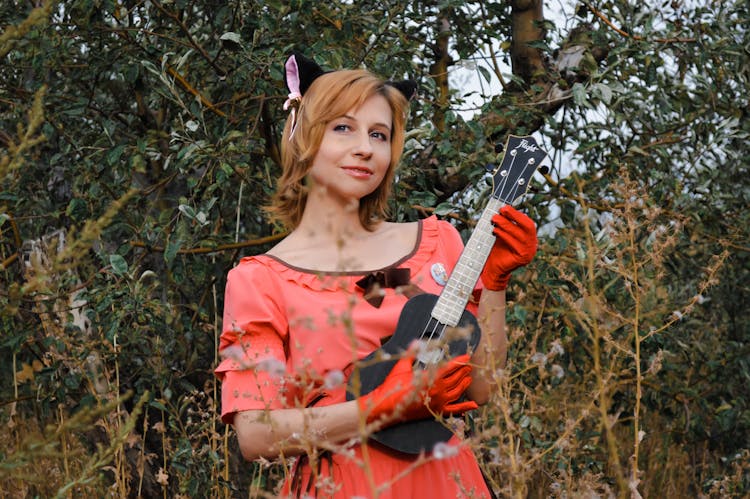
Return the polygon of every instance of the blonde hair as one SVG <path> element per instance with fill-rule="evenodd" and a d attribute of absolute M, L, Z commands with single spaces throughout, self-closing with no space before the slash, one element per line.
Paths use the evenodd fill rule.
<path fill-rule="evenodd" d="M 356 109 L 372 96 L 383 95 L 392 109 L 391 158 L 388 170 L 383 180 L 376 190 L 359 201 L 359 218 L 365 229 L 372 230 L 378 220 L 387 217 L 388 200 L 396 168 L 403 151 L 406 115 L 408 101 L 400 91 L 366 70 L 342 70 L 321 75 L 316 79 L 305 93 L 297 110 L 297 121 L 294 133 L 290 140 L 292 124 L 291 116 L 287 119 L 283 133 L 281 148 L 282 174 L 278 181 L 277 190 L 270 205 L 266 209 L 270 216 L 281 223 L 288 229 L 294 229 L 299 225 L 307 199 L 305 180 L 320 146 L 327 124 L 352 109 Z"/>

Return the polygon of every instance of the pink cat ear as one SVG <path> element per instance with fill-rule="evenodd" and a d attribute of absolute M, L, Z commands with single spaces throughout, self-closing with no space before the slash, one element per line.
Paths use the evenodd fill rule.
<path fill-rule="evenodd" d="M 293 51 L 286 63 L 285 79 L 287 82 L 287 86 L 292 93 L 297 92 L 303 96 L 316 78 L 326 73 L 315 61 L 309 58 L 305 57 L 302 53 Z"/>
<path fill-rule="evenodd" d="M 283 105 L 283 109 L 288 110 L 291 106 L 291 118 L 292 122 L 289 140 L 291 140 L 296 130 L 297 124 L 296 108 L 294 104 L 298 104 L 301 100 L 299 69 L 295 55 L 291 55 L 287 60 L 285 64 L 285 79 L 289 92 L 288 97 Z"/>
<path fill-rule="evenodd" d="M 289 91 L 288 97 L 283 106 L 284 110 L 291 108 L 291 130 L 289 138 L 291 141 L 297 126 L 297 109 L 301 104 L 302 96 L 307 90 L 316 78 L 325 73 L 321 67 L 313 60 L 306 57 L 302 54 L 298 52 L 293 52 L 286 62 L 284 75 L 286 84 Z"/>
<path fill-rule="evenodd" d="M 300 83 L 299 68 L 294 54 L 287 59 L 285 66 L 286 82 L 289 92 L 288 97 L 283 106 L 284 110 L 287 110 L 295 100 L 301 99 L 302 95 L 300 89 Z"/>

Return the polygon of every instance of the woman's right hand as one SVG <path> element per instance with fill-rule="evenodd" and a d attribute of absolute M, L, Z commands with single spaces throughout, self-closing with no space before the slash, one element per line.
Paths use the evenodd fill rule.
<path fill-rule="evenodd" d="M 367 423 L 381 420 L 389 424 L 404 421 L 430 418 L 434 415 L 457 414 L 478 408 L 476 402 L 470 400 L 458 401 L 472 381 L 471 374 L 472 367 L 469 363 L 469 355 L 461 355 L 449 360 L 442 366 L 438 368 L 433 380 L 428 371 L 413 368 L 414 356 L 405 356 L 396 363 L 381 385 L 358 399 L 359 411 L 365 415 Z"/>

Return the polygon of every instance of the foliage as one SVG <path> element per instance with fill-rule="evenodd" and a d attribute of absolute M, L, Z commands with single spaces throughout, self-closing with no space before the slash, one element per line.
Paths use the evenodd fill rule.
<path fill-rule="evenodd" d="M 617 0 L 577 5 L 577 10 L 537 24 L 545 37 L 531 44 L 539 58 L 527 73 L 500 70 L 511 61 L 523 2 L 310 2 L 46 0 L 37 7 L 15 0 L 0 6 L 0 257 L 0 418 L 8 430 L 2 440 L 0 482 L 28 497 L 80 494 L 131 496 L 259 496 L 272 493 L 279 470 L 265 463 L 242 463 L 231 431 L 216 418 L 218 389 L 213 377 L 225 274 L 241 255 L 259 253 L 284 235 L 261 212 L 278 176 L 278 137 L 284 121 L 282 63 L 290 48 L 301 48 L 326 68 L 365 66 L 388 78 L 417 78 L 420 97 L 412 106 L 409 137 L 391 208 L 393 219 L 412 219 L 434 212 L 452 219 L 466 236 L 488 192 L 484 165 L 499 161 L 494 145 L 508 133 L 534 133 L 550 153 L 549 172 L 540 176 L 522 207 L 540 222 L 541 246 L 537 259 L 511 282 L 509 316 L 512 347 L 508 368 L 496 371 L 499 394 L 472 419 L 472 442 L 489 480 L 501 496 L 741 496 L 750 493 L 749 327 L 744 307 L 748 301 L 748 91 L 750 87 L 750 14 L 746 2 L 669 2 L 655 6 Z M 463 88 L 459 70 L 472 70 L 488 92 Z M 33 463 L 43 462 L 50 472 L 39 476 Z"/>

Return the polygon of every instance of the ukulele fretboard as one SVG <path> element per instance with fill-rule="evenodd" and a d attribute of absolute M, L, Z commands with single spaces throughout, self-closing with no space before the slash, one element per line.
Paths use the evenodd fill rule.
<path fill-rule="evenodd" d="M 505 203 L 495 198 L 491 198 L 479 219 L 475 228 L 465 246 L 463 251 L 432 312 L 432 316 L 439 322 L 448 326 L 454 327 L 458 324 L 468 302 L 495 240 L 491 219 Z"/>

